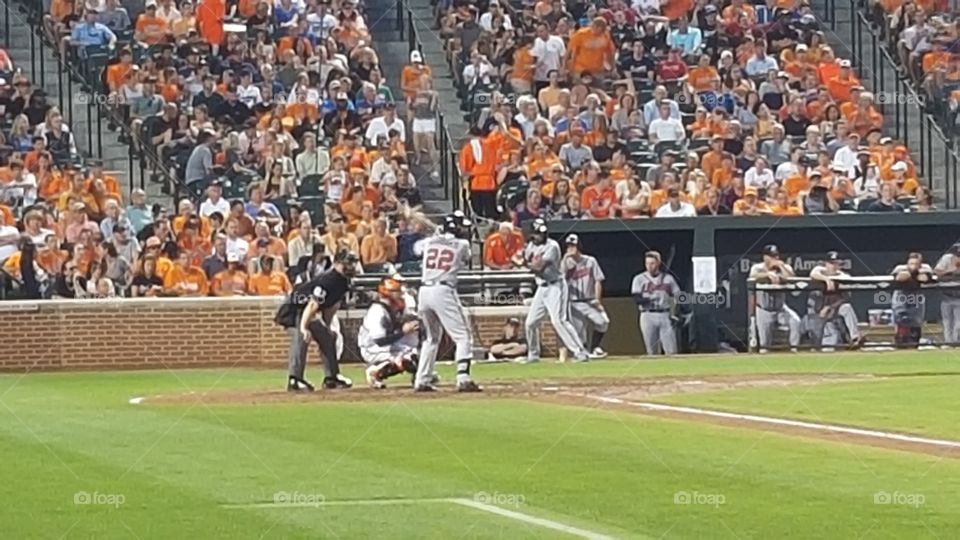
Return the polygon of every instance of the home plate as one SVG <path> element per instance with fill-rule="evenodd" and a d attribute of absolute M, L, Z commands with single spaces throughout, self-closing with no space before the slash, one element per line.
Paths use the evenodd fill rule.
<path fill-rule="evenodd" d="M 543 391 L 548 392 L 556 392 L 560 390 L 560 388 L 555 386 L 550 386 L 552 387 L 546 387 L 542 388 Z"/>

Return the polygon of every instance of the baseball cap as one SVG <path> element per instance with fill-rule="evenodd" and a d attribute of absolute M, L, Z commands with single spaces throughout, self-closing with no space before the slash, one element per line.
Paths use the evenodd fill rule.
<path fill-rule="evenodd" d="M 162 242 L 159 238 L 155 236 L 151 236 L 146 240 L 145 245 L 148 248 L 161 246 Z"/>
<path fill-rule="evenodd" d="M 842 59 L 839 63 L 840 67 L 843 68 L 850 68 L 851 66 L 851 62 L 847 59 Z"/>
<path fill-rule="evenodd" d="M 840 260 L 839 252 L 835 251 L 830 251 L 826 253 L 825 261 L 832 262 L 836 262 Z"/>
<path fill-rule="evenodd" d="M 511 317 L 506 320 L 507 324 L 518 326 L 521 324 L 519 319 L 516 317 Z"/>
<path fill-rule="evenodd" d="M 566 237 L 565 244 L 568 245 L 579 245 L 579 238 L 577 234 L 573 233 L 571 233 Z"/>
<path fill-rule="evenodd" d="M 360 261 L 356 254 L 351 251 L 347 250 L 341 250 L 335 255 L 334 262 L 351 264 Z"/>
<path fill-rule="evenodd" d="M 879 140 L 880 144 L 884 145 L 893 143 L 893 139 L 889 137 L 884 137 Z"/>
<path fill-rule="evenodd" d="M 898 161 L 891 166 L 891 170 L 901 172 L 906 171 L 908 167 L 906 163 L 902 161 Z"/>
<path fill-rule="evenodd" d="M 779 250 L 776 244 L 769 244 L 764 246 L 762 250 L 762 255 L 773 256 L 779 256 Z"/>
<path fill-rule="evenodd" d="M 755 187 L 747 187 L 744 191 L 744 196 L 758 196 L 758 189 Z"/>
<path fill-rule="evenodd" d="M 415 50 L 410 52 L 410 62 L 415 63 L 423 63 L 423 59 L 422 55 L 419 50 Z"/>
<path fill-rule="evenodd" d="M 238 253 L 234 252 L 228 252 L 226 258 L 226 259 L 228 263 L 233 263 L 240 262 L 240 257 Z"/>

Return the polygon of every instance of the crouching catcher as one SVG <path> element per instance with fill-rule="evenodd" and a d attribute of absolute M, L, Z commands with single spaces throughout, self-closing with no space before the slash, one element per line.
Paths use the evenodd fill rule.
<path fill-rule="evenodd" d="M 402 282 L 393 278 L 384 278 L 377 287 L 378 296 L 365 315 L 358 333 L 358 345 L 362 358 L 367 365 L 366 376 L 368 383 L 374 388 L 380 389 L 386 387 L 385 381 L 390 377 L 403 373 L 415 374 L 417 369 L 417 355 L 420 344 L 420 324 L 410 305 L 405 301 Z"/>

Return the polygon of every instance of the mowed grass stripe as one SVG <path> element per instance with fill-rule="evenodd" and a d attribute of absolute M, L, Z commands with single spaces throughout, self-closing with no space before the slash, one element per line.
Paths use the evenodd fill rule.
<path fill-rule="evenodd" d="M 957 406 L 957 378 L 933 377 L 899 378 L 851 383 L 832 383 L 828 385 L 793 387 L 788 389 L 756 388 L 694 394 L 660 396 L 650 401 L 715 409 L 743 413 L 749 413 L 818 422 L 824 422 L 956 440 L 960 440 L 960 410 Z"/>

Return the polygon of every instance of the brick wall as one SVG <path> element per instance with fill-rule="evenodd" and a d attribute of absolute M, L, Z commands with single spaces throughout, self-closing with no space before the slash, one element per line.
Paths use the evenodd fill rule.
<path fill-rule="evenodd" d="M 272 320 L 279 300 L 275 298 L 225 298 L 181 299 L 158 299 L 15 301 L 0 302 L 0 325 L 6 338 L 6 353 L 0 357 L 0 371 L 75 369 L 138 369 L 227 366 L 268 367 L 285 365 L 288 337 Z M 526 308 L 499 306 L 471 308 L 477 345 L 487 346 L 500 336 L 505 319 L 510 316 L 523 316 Z M 344 361 L 356 361 L 355 346 L 357 328 L 363 312 L 359 310 L 344 310 L 340 315 L 345 337 Z M 548 322 L 543 327 L 543 356 L 554 355 L 556 339 Z M 452 345 L 446 340 L 441 349 L 441 358 L 451 357 Z"/>

